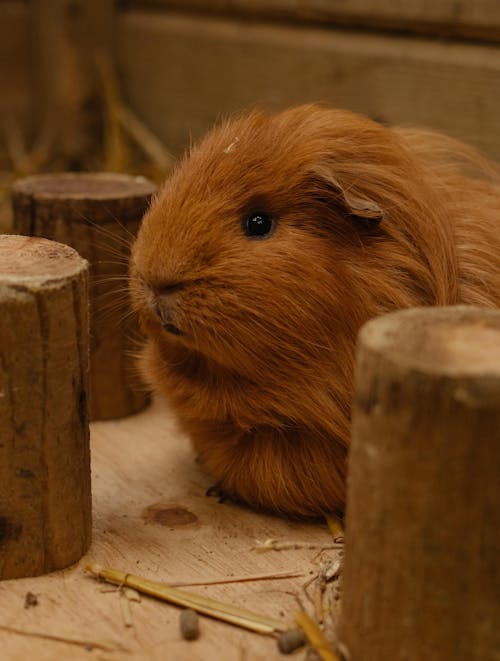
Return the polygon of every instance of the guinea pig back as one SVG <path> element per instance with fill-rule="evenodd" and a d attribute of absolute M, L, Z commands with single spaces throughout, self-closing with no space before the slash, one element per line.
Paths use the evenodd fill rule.
<path fill-rule="evenodd" d="M 140 360 L 144 376 L 167 398 L 182 428 L 188 433 L 201 460 L 226 493 L 253 506 L 291 515 L 310 516 L 343 511 L 355 341 L 360 326 L 371 317 L 402 307 L 464 303 L 497 307 L 500 302 L 500 180 L 495 167 L 469 147 L 438 134 L 409 129 L 390 129 L 350 112 L 304 106 L 269 116 L 257 111 L 231 120 L 210 132 L 180 163 L 147 212 L 132 251 L 129 280 L 133 302 L 148 340 Z"/>

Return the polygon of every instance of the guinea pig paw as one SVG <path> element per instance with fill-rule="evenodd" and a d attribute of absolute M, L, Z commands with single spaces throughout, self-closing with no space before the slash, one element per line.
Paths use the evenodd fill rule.
<path fill-rule="evenodd" d="M 231 502 L 233 503 L 238 502 L 228 492 L 223 489 L 221 482 L 218 482 L 213 485 L 209 487 L 206 491 L 205 495 L 208 497 L 214 497 L 218 498 L 218 503 L 224 503 Z"/>

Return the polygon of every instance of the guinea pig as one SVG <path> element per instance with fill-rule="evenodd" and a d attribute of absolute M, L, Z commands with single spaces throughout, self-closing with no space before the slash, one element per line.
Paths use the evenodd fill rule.
<path fill-rule="evenodd" d="M 226 494 L 253 507 L 289 515 L 313 516 L 344 511 L 355 341 L 360 326 L 371 318 L 402 307 L 464 303 L 491 307 L 500 305 L 500 178 L 494 166 L 468 146 L 435 133 L 409 129 L 391 129 L 354 113 L 309 105 L 270 115 L 257 111 L 224 122 L 191 149 L 166 182 L 144 218 L 131 253 L 130 293 L 147 339 L 141 360 L 142 371 L 153 388 L 165 394 L 183 430 L 187 432 L 204 466 Z"/>

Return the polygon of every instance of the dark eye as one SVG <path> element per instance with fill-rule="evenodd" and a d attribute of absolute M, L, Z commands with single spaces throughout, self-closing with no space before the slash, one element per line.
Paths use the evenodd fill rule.
<path fill-rule="evenodd" d="M 246 218 L 244 226 L 246 236 L 264 238 L 270 234 L 274 227 L 274 220 L 270 214 L 263 212 L 253 212 Z"/>

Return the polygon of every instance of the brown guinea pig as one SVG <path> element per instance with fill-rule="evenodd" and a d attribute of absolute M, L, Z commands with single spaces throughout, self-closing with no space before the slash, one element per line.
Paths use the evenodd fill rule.
<path fill-rule="evenodd" d="M 142 370 L 154 388 L 164 393 L 204 464 L 224 492 L 255 507 L 293 515 L 312 516 L 344 509 L 355 339 L 360 326 L 371 317 L 402 307 L 467 303 L 492 307 L 500 305 L 500 180 L 493 165 L 465 145 L 431 132 L 388 128 L 350 112 L 305 105 L 271 116 L 256 112 L 228 121 L 208 134 L 179 164 L 144 218 L 131 258 L 131 293 L 148 339 L 142 358 Z"/>

